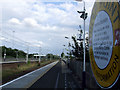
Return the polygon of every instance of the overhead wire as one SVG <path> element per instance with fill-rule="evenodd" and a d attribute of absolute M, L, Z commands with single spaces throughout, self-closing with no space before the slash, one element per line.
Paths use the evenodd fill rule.
<path fill-rule="evenodd" d="M 10 43 L 11 45 L 11 49 L 12 47 L 13 41 L 15 44 L 13 45 L 17 46 L 19 46 L 19 48 L 22 47 L 22 50 L 26 51 L 27 53 L 27 49 L 29 46 L 29 50 L 29 52 L 31 48 L 30 47 L 35 48 L 36 48 L 32 43 L 28 42 L 25 41 L 15 36 L 14 37 L 10 34 L 5 31 L 2 31 L 2 35 L 0 35 L 3 39 L 2 41 L 5 41 L 4 44 L 6 43 Z M 9 44 L 4 45 L 7 46 Z M 16 45 L 16 44 L 17 44 L 18 45 Z M 15 46 L 15 48 L 16 48 L 16 47 Z M 23 49 L 23 48 L 24 48 L 25 49 Z"/>

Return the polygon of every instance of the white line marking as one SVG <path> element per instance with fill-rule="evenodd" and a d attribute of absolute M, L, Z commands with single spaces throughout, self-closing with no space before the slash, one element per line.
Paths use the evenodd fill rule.
<path fill-rule="evenodd" d="M 66 74 L 65 72 L 65 90 L 66 90 L 67 86 Z"/>
<path fill-rule="evenodd" d="M 65 87 L 65 90 L 68 88 L 66 87 Z"/>
<path fill-rule="evenodd" d="M 57 62 L 54 62 L 45 66 L 31 72 L 24 75 L 13 80 L 9 82 L 2 85 L 0 85 L 0 89 L 1 88 L 9 84 L 22 78 L 33 73 L 42 69 L 51 65 L 51 64 L 55 64 L 59 61 L 55 61 Z"/>
<path fill-rule="evenodd" d="M 58 83 L 59 77 L 59 72 L 58 74 L 55 87 L 56 89 L 58 87 Z"/>

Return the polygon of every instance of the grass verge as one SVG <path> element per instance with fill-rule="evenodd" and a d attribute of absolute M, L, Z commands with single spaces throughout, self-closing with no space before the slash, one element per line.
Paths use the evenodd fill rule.
<path fill-rule="evenodd" d="M 37 62 L 28 62 L 27 64 L 25 63 L 17 63 L 9 65 L 4 66 L 6 65 L 3 65 L 2 70 L 2 84 L 3 84 L 14 79 L 23 75 L 37 69 L 48 64 L 53 62 L 57 60 L 52 60 L 50 61 L 41 61 L 41 63 Z"/>

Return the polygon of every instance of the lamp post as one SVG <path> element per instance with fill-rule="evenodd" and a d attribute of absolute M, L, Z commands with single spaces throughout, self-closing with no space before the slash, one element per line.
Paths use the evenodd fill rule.
<path fill-rule="evenodd" d="M 40 55 L 41 47 L 39 45 L 39 64 L 41 61 L 41 56 Z"/>
<path fill-rule="evenodd" d="M 27 43 L 27 48 L 26 59 L 26 63 L 28 63 L 29 53 L 29 45 Z"/>
<path fill-rule="evenodd" d="M 16 60 L 18 60 L 18 51 L 16 51 Z"/>
<path fill-rule="evenodd" d="M 6 48 L 4 51 L 4 62 L 6 58 Z"/>
<path fill-rule="evenodd" d="M 14 48 L 14 35 L 15 31 L 11 31 L 13 32 L 13 50 Z"/>
<path fill-rule="evenodd" d="M 84 37 L 83 35 L 84 41 L 83 40 L 84 44 L 83 42 L 84 51 L 84 55 L 83 68 L 82 79 L 83 77 L 82 84 L 82 88 L 86 88 L 86 74 L 85 70 L 86 72 L 85 67 L 85 21 L 87 17 L 87 14 L 89 14 L 84 11 L 86 11 L 85 6 L 85 1 L 83 1 L 84 4 L 84 10 L 82 11 L 77 11 L 80 15 L 81 13 L 80 19 L 81 17 L 84 21 Z M 83 0 L 75 0 L 77 1 L 81 1 Z"/>

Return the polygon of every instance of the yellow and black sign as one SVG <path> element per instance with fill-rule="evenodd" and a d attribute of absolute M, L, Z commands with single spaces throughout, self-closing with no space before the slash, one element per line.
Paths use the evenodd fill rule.
<path fill-rule="evenodd" d="M 116 83 L 119 78 L 120 66 L 120 4 L 117 2 L 95 2 L 92 12 L 89 29 L 89 49 L 90 57 L 91 67 L 95 78 L 99 86 L 103 88 L 111 88 Z"/>

